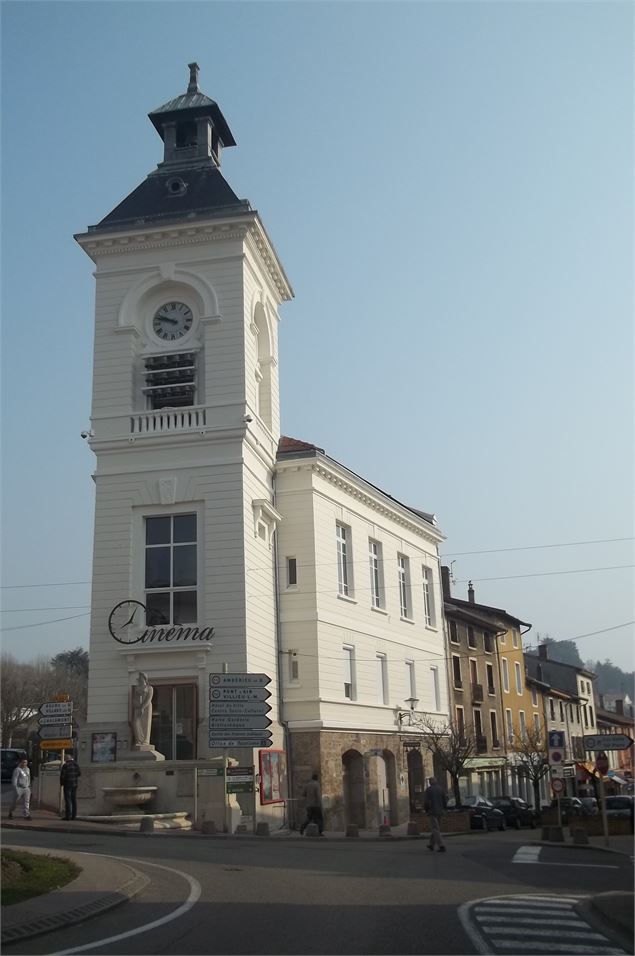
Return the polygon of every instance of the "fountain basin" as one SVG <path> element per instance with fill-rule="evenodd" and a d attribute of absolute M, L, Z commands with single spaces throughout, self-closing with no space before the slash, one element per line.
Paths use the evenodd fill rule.
<path fill-rule="evenodd" d="M 124 812 L 131 807 L 140 807 L 147 803 L 151 800 L 158 790 L 158 786 L 132 786 L 128 787 L 105 787 L 101 788 L 107 802 L 113 806 L 113 813 L 119 813 Z"/>

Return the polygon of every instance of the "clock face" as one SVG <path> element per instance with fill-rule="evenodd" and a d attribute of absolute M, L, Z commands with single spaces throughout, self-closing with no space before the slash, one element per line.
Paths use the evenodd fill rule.
<path fill-rule="evenodd" d="M 156 335 L 164 341 L 168 342 L 180 339 L 191 329 L 193 321 L 193 315 L 191 310 L 185 303 L 172 301 L 164 304 L 156 312 L 153 319 L 153 329 Z"/>
<path fill-rule="evenodd" d="M 108 618 L 108 626 L 112 637 L 120 643 L 125 644 L 136 643 L 140 640 L 141 630 L 145 625 L 145 607 L 142 603 L 135 600 L 125 600 L 114 607 Z"/>

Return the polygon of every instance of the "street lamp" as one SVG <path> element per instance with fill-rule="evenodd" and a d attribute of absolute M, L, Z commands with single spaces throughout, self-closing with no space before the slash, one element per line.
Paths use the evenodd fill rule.
<path fill-rule="evenodd" d="M 408 704 L 410 709 L 407 711 L 397 713 L 400 729 L 404 724 L 407 718 L 407 726 L 412 726 L 414 723 L 414 712 L 419 699 L 414 697 L 411 697 L 404 700 Z"/>

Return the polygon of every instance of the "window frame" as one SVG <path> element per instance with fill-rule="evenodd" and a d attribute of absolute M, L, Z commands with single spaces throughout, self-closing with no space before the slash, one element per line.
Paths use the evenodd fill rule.
<path fill-rule="evenodd" d="M 498 734 L 497 721 L 497 714 L 495 710 L 490 709 L 490 728 L 492 735 L 492 749 L 500 749 L 500 739 Z"/>
<path fill-rule="evenodd" d="M 434 577 L 431 568 L 422 564 L 422 584 L 424 615 L 424 619 L 426 627 L 436 628 L 436 611 L 434 597 Z"/>
<path fill-rule="evenodd" d="M 295 589 L 298 587 L 297 564 L 297 558 L 293 556 L 287 556 L 286 561 L 287 585 L 286 584 L 287 589 Z"/>
<path fill-rule="evenodd" d="M 462 672 L 461 667 L 461 655 L 452 654 L 452 671 L 453 685 L 455 689 L 463 690 Z M 457 669 L 459 674 L 458 683 L 456 678 Z M 455 662 L 458 662 L 458 668 Z"/>
<path fill-rule="evenodd" d="M 502 682 L 503 686 L 503 693 L 510 693 L 509 672 L 509 666 L 507 658 L 501 657 Z"/>
<path fill-rule="evenodd" d="M 523 689 L 522 672 L 521 667 L 519 662 L 515 660 L 514 665 L 514 670 L 516 687 L 516 691 L 519 696 L 522 696 L 524 688 Z"/>
<path fill-rule="evenodd" d="M 337 520 L 336 525 L 336 532 L 338 596 L 344 598 L 353 598 L 353 586 L 351 544 L 352 535 L 350 526 Z"/>
<path fill-rule="evenodd" d="M 377 680 L 377 690 L 378 702 L 383 705 L 387 705 L 389 701 L 388 682 L 388 677 L 387 654 L 383 652 L 376 652 Z"/>
<path fill-rule="evenodd" d="M 432 701 L 434 705 L 434 710 L 438 713 L 441 709 L 440 683 L 439 676 L 439 669 L 437 665 L 430 665 L 430 669 L 432 690 Z"/>
<path fill-rule="evenodd" d="M 409 692 L 408 698 L 403 698 L 406 700 L 410 699 L 413 700 L 418 700 L 416 682 L 416 668 L 414 659 L 405 658 L 406 676 L 407 674 L 406 680 L 407 688 Z"/>
<path fill-rule="evenodd" d="M 369 547 L 368 555 L 369 557 L 369 568 L 371 585 L 370 589 L 371 607 L 376 610 L 383 610 L 385 606 L 385 591 L 383 577 L 383 550 L 382 543 L 376 539 L 369 537 L 368 541 Z"/>
<path fill-rule="evenodd" d="M 404 620 L 412 620 L 410 601 L 410 582 L 409 559 L 405 554 L 398 553 L 397 557 L 398 577 L 398 583 L 400 610 L 400 617 Z"/>
<path fill-rule="evenodd" d="M 449 642 L 452 644 L 460 645 L 460 639 L 457 622 L 453 620 L 449 620 Z"/>
<path fill-rule="evenodd" d="M 146 608 L 149 604 L 149 595 L 169 594 L 169 621 L 150 623 L 146 613 L 146 627 L 180 626 L 197 626 L 200 619 L 200 589 L 203 576 L 201 572 L 201 536 L 200 532 L 201 518 L 198 509 L 190 504 L 181 508 L 172 509 L 162 512 L 156 509 L 145 509 L 139 516 L 141 523 L 142 560 L 140 568 L 141 587 Z M 175 548 L 193 546 L 195 550 L 195 567 L 196 585 L 174 586 L 174 556 Z M 170 584 L 166 587 L 148 587 L 148 553 L 162 548 L 169 548 L 169 568 Z M 196 613 L 194 621 L 174 621 L 174 594 L 195 593 Z M 170 537 L 168 542 L 158 542 L 148 545 L 148 521 L 155 519 L 170 519 Z M 193 517 L 195 522 L 195 536 L 194 540 L 174 541 L 174 518 Z"/>
<path fill-rule="evenodd" d="M 355 650 L 354 645 L 346 644 L 342 645 L 344 669 L 344 696 L 345 700 L 355 701 L 356 697 Z M 348 675 L 349 681 L 345 680 Z M 349 692 L 347 694 L 347 688 L 349 688 Z"/>

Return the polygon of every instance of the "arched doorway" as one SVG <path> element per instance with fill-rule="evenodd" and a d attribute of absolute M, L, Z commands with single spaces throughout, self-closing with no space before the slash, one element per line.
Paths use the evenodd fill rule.
<path fill-rule="evenodd" d="M 365 800 L 364 762 L 362 754 L 355 750 L 347 750 L 342 757 L 343 790 L 345 819 L 346 824 L 354 824 L 361 828 L 366 827 Z"/>
<path fill-rule="evenodd" d="M 423 761 L 420 749 L 410 748 L 407 753 L 408 784 L 410 812 L 422 812 L 423 808 L 424 778 Z"/>

